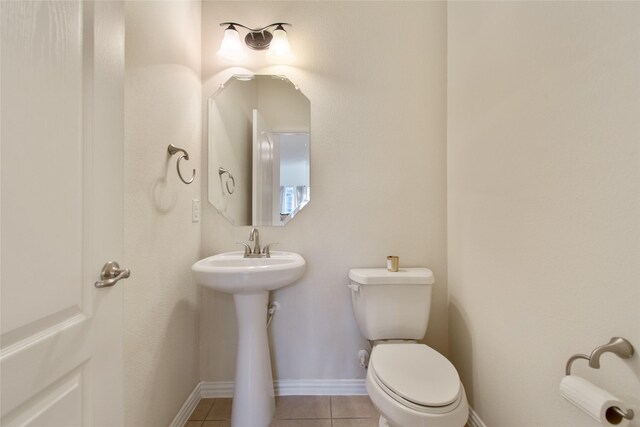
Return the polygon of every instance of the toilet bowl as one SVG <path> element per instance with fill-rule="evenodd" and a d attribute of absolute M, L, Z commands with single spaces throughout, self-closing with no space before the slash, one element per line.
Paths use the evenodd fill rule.
<path fill-rule="evenodd" d="M 410 343 L 382 343 L 374 345 L 366 378 L 366 385 L 369 396 L 374 405 L 381 414 L 381 426 L 402 427 L 461 427 L 466 423 L 469 410 L 464 388 L 454 367 L 444 356 L 424 344 Z"/>
<path fill-rule="evenodd" d="M 433 272 L 425 268 L 404 268 L 394 273 L 382 268 L 351 269 L 349 275 L 352 304 L 358 326 L 363 335 L 373 343 L 366 379 L 367 391 L 372 402 L 380 413 L 379 427 L 463 427 L 467 421 L 469 410 L 465 391 L 455 368 L 445 357 L 433 349 L 416 341 L 424 337 L 428 325 L 431 297 L 431 286 L 434 282 Z"/>

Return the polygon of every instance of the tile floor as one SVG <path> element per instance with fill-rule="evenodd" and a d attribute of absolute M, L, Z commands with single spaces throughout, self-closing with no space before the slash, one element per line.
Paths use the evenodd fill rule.
<path fill-rule="evenodd" d="M 379 415 L 367 396 L 282 396 L 276 398 L 276 412 L 271 427 L 377 427 Z M 231 405 L 232 399 L 226 398 L 207 399 L 203 398 L 196 407 L 184 427 L 230 427 Z"/>

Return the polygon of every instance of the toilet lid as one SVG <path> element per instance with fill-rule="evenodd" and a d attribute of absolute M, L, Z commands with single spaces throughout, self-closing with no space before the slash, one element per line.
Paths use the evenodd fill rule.
<path fill-rule="evenodd" d="M 453 365 L 441 354 L 427 346 L 422 344 L 404 344 L 380 344 L 374 347 L 369 366 L 381 382 L 390 390 L 404 399 L 419 405 L 435 407 L 448 405 L 457 400 L 461 392 L 461 386 L 458 374 Z"/>

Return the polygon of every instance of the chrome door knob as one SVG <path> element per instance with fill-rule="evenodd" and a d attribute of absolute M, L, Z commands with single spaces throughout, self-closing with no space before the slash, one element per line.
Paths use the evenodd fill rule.
<path fill-rule="evenodd" d="M 110 261 L 105 264 L 101 272 L 100 276 L 101 280 L 94 283 L 95 287 L 99 288 L 108 287 L 115 285 L 119 280 L 124 279 L 130 277 L 130 269 L 121 269 L 118 263 L 114 261 Z"/>

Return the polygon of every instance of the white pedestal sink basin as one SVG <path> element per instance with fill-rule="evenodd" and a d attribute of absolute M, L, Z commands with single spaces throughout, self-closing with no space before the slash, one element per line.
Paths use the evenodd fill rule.
<path fill-rule="evenodd" d="M 198 284 L 223 292 L 233 294 L 239 331 L 234 395 L 232 411 L 232 427 L 268 427 L 275 412 L 275 403 L 268 341 L 266 325 L 269 291 L 280 288 L 292 283 L 303 275 L 306 263 L 299 254 L 289 252 L 273 251 L 270 258 L 244 258 L 242 251 L 219 254 L 200 260 L 191 267 Z"/>

